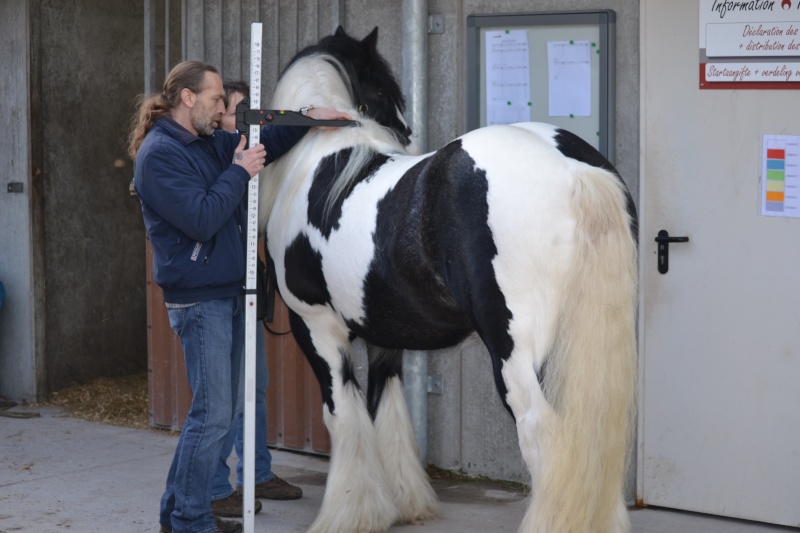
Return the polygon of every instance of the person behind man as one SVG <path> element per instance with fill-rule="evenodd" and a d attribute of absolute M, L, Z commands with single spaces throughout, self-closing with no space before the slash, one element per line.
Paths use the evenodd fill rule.
<path fill-rule="evenodd" d="M 271 454 L 267 446 L 267 417 L 266 394 L 269 377 L 266 355 L 264 328 L 259 324 L 257 328 L 256 348 L 255 441 L 255 498 L 279 500 L 292 500 L 302 497 L 302 489 L 290 484 L 273 473 L 271 467 Z M 233 423 L 223 447 L 219 465 L 214 476 L 211 507 L 216 516 L 242 516 L 243 510 L 242 486 L 243 482 L 243 399 L 244 377 L 241 369 L 236 412 Z M 220 121 L 221 129 L 232 132 L 236 131 L 236 107 L 244 97 L 249 96 L 249 85 L 242 80 L 223 83 L 227 111 Z M 237 490 L 232 493 L 229 480 L 230 470 L 227 464 L 227 459 L 234 444 L 238 460 L 236 470 Z M 261 508 L 258 502 L 255 506 L 255 513 Z M 262 299 L 262 290 L 259 286 L 258 295 Z"/>
<path fill-rule="evenodd" d="M 245 150 L 246 137 L 217 130 L 226 107 L 221 77 L 215 67 L 195 60 L 177 64 L 167 76 L 161 95 L 141 99 L 133 120 L 129 142 L 129 153 L 134 159 L 134 186 L 141 203 L 144 222 L 153 252 L 153 278 L 163 291 L 171 327 L 179 335 L 193 398 L 168 474 L 159 517 L 162 533 L 235 533 L 241 530 L 241 523 L 215 518 L 211 508 L 211 493 L 214 476 L 234 412 L 244 340 L 243 286 L 245 270 L 245 221 L 243 199 L 249 179 L 296 144 L 308 128 L 262 128 L 261 144 Z M 343 118 L 336 110 L 318 118 Z"/>

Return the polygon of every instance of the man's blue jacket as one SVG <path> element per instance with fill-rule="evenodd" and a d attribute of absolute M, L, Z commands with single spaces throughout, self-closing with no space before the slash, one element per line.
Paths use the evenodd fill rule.
<path fill-rule="evenodd" d="M 141 144 L 135 159 L 134 185 L 141 203 L 144 221 L 153 252 L 153 278 L 163 291 L 165 303 L 186 304 L 242 295 L 245 271 L 245 215 L 243 201 L 250 176 L 243 167 L 231 163 L 241 135 L 220 130 L 209 136 L 195 136 L 168 116 L 161 116 Z M 267 164 L 292 148 L 309 129 L 304 127 L 277 127 L 267 126 L 262 129 L 261 140 L 267 150 Z"/>

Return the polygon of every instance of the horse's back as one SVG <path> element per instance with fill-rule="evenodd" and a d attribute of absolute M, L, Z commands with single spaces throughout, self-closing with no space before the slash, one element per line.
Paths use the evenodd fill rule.
<path fill-rule="evenodd" d="M 555 259 L 553 247 L 564 253 L 575 231 L 576 215 L 573 203 L 575 187 L 582 172 L 597 173 L 603 178 L 615 183 L 618 178 L 602 166 L 593 164 L 599 158 L 612 168 L 590 145 L 580 146 L 581 150 L 574 150 L 574 135 L 549 124 L 539 123 L 520 123 L 485 127 L 470 132 L 457 139 L 464 158 L 470 163 L 462 163 L 462 176 L 469 173 L 471 181 L 481 181 L 480 187 L 472 186 L 473 201 L 485 205 L 485 223 L 490 231 L 490 238 L 497 249 L 495 255 L 502 257 L 527 257 L 519 260 L 529 265 L 544 259 L 551 261 Z"/>
<path fill-rule="evenodd" d="M 468 151 L 477 156 L 484 155 L 492 160 L 513 154 L 517 156 L 507 163 L 514 165 L 521 161 L 537 162 L 535 166 L 525 168 L 530 171 L 540 170 L 546 172 L 548 165 L 557 165 L 561 168 L 570 162 L 584 164 L 616 174 L 616 170 L 600 152 L 574 133 L 551 124 L 538 122 L 522 122 L 513 124 L 488 126 L 471 131 L 460 137 Z M 558 178 L 551 175 L 550 180 Z"/>
<path fill-rule="evenodd" d="M 524 203 L 528 211 L 536 211 L 546 217 L 551 217 L 554 209 L 561 211 L 570 207 L 563 202 L 571 202 L 577 177 L 589 174 L 619 191 L 622 196 L 622 202 L 619 207 L 627 212 L 630 222 L 630 231 L 636 239 L 638 226 L 635 204 L 626 185 L 614 167 L 600 152 L 574 133 L 551 124 L 534 122 L 524 122 L 507 125 L 496 125 L 473 130 L 460 138 L 464 148 L 474 160 L 477 168 L 486 168 L 488 182 L 499 192 L 493 197 Z"/>

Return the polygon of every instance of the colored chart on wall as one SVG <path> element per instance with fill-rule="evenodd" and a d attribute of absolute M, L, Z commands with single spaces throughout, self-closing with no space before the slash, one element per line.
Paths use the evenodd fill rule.
<path fill-rule="evenodd" d="M 762 147 L 761 206 L 761 215 L 767 216 L 800 218 L 800 136 L 778 135 L 764 135 Z"/>

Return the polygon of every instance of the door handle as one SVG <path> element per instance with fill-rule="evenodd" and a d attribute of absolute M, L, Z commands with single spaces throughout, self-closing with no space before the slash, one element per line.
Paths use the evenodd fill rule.
<path fill-rule="evenodd" d="M 667 274 L 669 267 L 669 243 L 680 243 L 689 242 L 689 237 L 683 236 L 678 237 L 669 235 L 668 231 L 663 229 L 659 231 L 655 240 L 658 244 L 657 251 L 657 261 L 658 271 L 662 274 Z"/>

